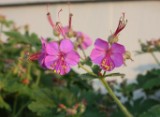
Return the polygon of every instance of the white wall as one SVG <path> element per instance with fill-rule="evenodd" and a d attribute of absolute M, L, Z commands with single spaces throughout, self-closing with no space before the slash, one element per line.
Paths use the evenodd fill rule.
<path fill-rule="evenodd" d="M 128 50 L 132 52 L 134 62 L 127 61 L 128 65 L 114 70 L 113 72 L 121 72 L 126 74 L 126 78 L 132 79 L 139 73 L 143 73 L 144 71 L 153 67 L 156 67 L 155 62 L 151 56 L 147 55 L 135 56 L 135 51 L 140 49 L 138 41 L 140 38 L 142 41 L 149 40 L 152 38 L 160 38 L 160 29 L 159 31 L 160 23 L 160 1 L 155 1 L 141 2 L 137 1 L 135 2 L 107 2 L 97 3 L 75 4 L 71 4 L 71 12 L 74 14 L 73 19 L 73 25 L 74 29 L 83 31 L 84 32 L 91 36 L 94 41 L 98 37 L 105 39 L 111 34 L 110 31 L 114 31 L 117 26 L 119 18 L 122 12 L 125 12 L 127 17 L 128 21 L 127 27 L 123 30 L 119 37 L 120 39 L 119 43 L 124 44 Z M 35 32 L 39 34 L 39 36 L 49 37 L 53 36 L 52 34 L 52 30 L 46 19 L 46 5 L 41 6 L 11 7 L 4 7 L 0 8 L 0 13 L 6 15 L 10 19 L 14 20 L 18 25 L 30 24 L 30 29 Z M 55 5 L 50 5 L 50 11 L 52 14 L 54 20 L 57 20 L 57 13 L 62 7 L 63 11 L 60 17 L 63 25 L 67 24 L 68 20 L 68 6 L 64 4 L 57 4 Z M 93 46 L 88 49 L 89 54 Z"/>

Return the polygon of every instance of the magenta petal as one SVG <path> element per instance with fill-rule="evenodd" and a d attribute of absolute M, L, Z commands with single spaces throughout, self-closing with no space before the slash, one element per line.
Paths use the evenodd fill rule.
<path fill-rule="evenodd" d="M 76 31 L 76 34 L 78 38 L 82 37 L 82 32 L 78 31 L 77 33 Z"/>
<path fill-rule="evenodd" d="M 45 64 L 45 60 L 46 54 L 44 52 L 40 54 L 42 55 L 39 56 L 39 60 L 38 60 L 40 65 L 42 66 L 40 67 L 46 68 Z"/>
<path fill-rule="evenodd" d="M 53 69 L 53 66 L 52 68 L 53 64 L 54 63 L 55 63 L 58 58 L 57 56 L 46 56 L 45 60 L 45 64 L 46 68 L 51 69 Z"/>
<path fill-rule="evenodd" d="M 60 50 L 65 53 L 67 53 L 73 50 L 74 48 L 73 43 L 68 39 L 63 39 L 62 41 L 61 39 L 60 46 Z"/>
<path fill-rule="evenodd" d="M 44 49 L 45 48 L 47 43 L 45 39 L 42 37 L 41 38 L 42 49 Z"/>
<path fill-rule="evenodd" d="M 77 65 L 79 61 L 80 57 L 78 53 L 74 51 L 72 51 L 68 53 L 67 54 L 65 58 L 65 62 L 69 64 L 70 65 Z"/>
<path fill-rule="evenodd" d="M 66 74 L 70 71 L 70 67 L 65 61 L 58 59 L 60 60 L 55 61 L 52 66 L 53 69 L 55 73 L 62 75 Z"/>
<path fill-rule="evenodd" d="M 46 47 L 46 53 L 50 55 L 57 55 L 57 54 L 59 51 L 59 47 L 57 46 L 59 46 L 57 42 L 51 42 L 47 44 Z"/>
<path fill-rule="evenodd" d="M 96 48 L 92 50 L 90 57 L 93 62 L 97 64 L 100 64 L 102 60 L 105 56 L 105 52 L 106 51 L 102 50 Z"/>
<path fill-rule="evenodd" d="M 92 40 L 91 39 L 88 35 L 81 32 L 77 32 L 77 40 L 81 39 L 79 40 L 81 40 L 80 43 L 82 41 L 80 48 L 86 49 L 87 48 L 92 44 Z"/>
<path fill-rule="evenodd" d="M 84 49 L 88 48 L 92 43 L 92 41 L 90 37 L 89 37 L 85 34 L 84 33 L 83 43 L 82 41 L 81 47 Z"/>
<path fill-rule="evenodd" d="M 108 42 L 99 38 L 97 39 L 96 39 L 95 43 L 95 47 L 99 49 L 106 50 L 108 50 L 109 47 Z"/>
<path fill-rule="evenodd" d="M 63 27 L 62 28 L 63 31 L 66 35 L 69 31 L 69 27 L 67 26 Z"/>
<path fill-rule="evenodd" d="M 102 60 L 101 64 L 101 68 L 105 71 L 110 71 L 114 69 L 115 67 L 114 61 L 108 56 L 107 56 Z"/>
<path fill-rule="evenodd" d="M 115 65 L 115 67 L 119 67 L 124 63 L 123 56 L 124 55 L 117 53 L 119 54 L 113 54 L 111 55 L 111 59 L 112 59 Z"/>
<path fill-rule="evenodd" d="M 111 47 L 112 54 L 113 53 L 119 53 L 124 54 L 125 52 L 125 47 L 122 45 L 117 43 L 113 43 Z"/>
<path fill-rule="evenodd" d="M 66 64 L 65 67 L 65 68 L 61 66 L 60 69 L 60 75 L 64 75 L 68 73 L 70 70 L 70 66 Z"/>

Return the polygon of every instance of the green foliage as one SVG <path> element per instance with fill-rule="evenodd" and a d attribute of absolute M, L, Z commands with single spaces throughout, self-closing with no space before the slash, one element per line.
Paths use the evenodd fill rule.
<path fill-rule="evenodd" d="M 157 105 L 152 107 L 146 112 L 145 112 L 138 117 L 159 117 L 160 113 L 160 105 Z"/>
<path fill-rule="evenodd" d="M 149 71 L 146 74 L 142 75 L 141 74 L 137 76 L 137 81 L 138 82 L 134 83 L 127 84 L 126 80 L 123 82 L 122 82 L 120 86 L 121 88 L 117 90 L 117 91 L 121 92 L 124 96 L 125 97 L 128 99 L 124 104 L 135 117 L 154 117 L 158 116 L 155 114 L 159 112 L 155 111 L 152 110 L 152 108 L 150 112 L 150 108 L 155 107 L 156 107 L 157 111 L 159 109 L 160 99 L 154 94 L 160 90 L 160 86 L 159 82 L 160 78 L 160 69 L 153 69 Z M 145 95 L 145 97 L 142 97 L 137 99 L 133 99 L 134 93 L 134 92 L 138 90 L 142 90 Z M 119 116 L 117 115 L 122 114 L 121 111 L 119 110 L 112 114 L 113 117 Z M 124 115 L 120 115 L 122 116 Z"/>
<path fill-rule="evenodd" d="M 92 71 L 96 74 L 98 74 L 101 70 L 99 66 L 98 65 L 94 65 L 92 68 Z"/>
<path fill-rule="evenodd" d="M 3 100 L 2 96 L 0 96 L 0 108 L 3 108 L 9 111 L 11 110 L 10 105 Z"/>
<path fill-rule="evenodd" d="M 95 117 L 98 116 L 105 117 L 107 111 L 101 111 L 101 107 L 106 108 L 106 105 L 109 103 L 107 95 L 103 95 L 99 93 L 94 92 L 91 81 L 90 80 L 96 78 L 91 75 L 87 74 L 79 74 L 72 69 L 69 74 L 62 76 L 53 73 L 53 71 L 44 70 L 36 62 L 32 62 L 28 60 L 29 54 L 35 53 L 39 51 L 41 47 L 40 38 L 34 33 L 30 33 L 27 25 L 23 27 L 16 27 L 16 25 L 10 21 L 5 20 L 4 18 L 2 22 L 0 18 L 0 22 L 6 29 L 1 31 L 2 37 L 0 43 L 0 56 L 1 54 L 0 63 L 0 115 L 4 117 L 50 117 L 86 117 L 91 116 Z M 90 67 L 93 65 L 89 57 L 81 63 Z M 64 108 L 59 106 L 63 104 Z M 4 36 L 7 39 L 2 39 Z M 1 41 L 6 40 L 6 42 Z"/>
<path fill-rule="evenodd" d="M 120 84 L 120 88 L 116 90 L 124 95 L 124 97 L 128 99 L 127 100 L 124 104 L 135 117 L 159 117 L 160 113 L 159 114 L 160 108 L 159 103 L 160 105 L 160 100 L 158 96 L 155 94 L 158 93 L 160 90 L 160 69 L 152 69 L 143 74 L 139 74 L 136 79 L 136 82 L 128 84 L 126 79 Z M 141 52 L 138 52 L 141 54 L 146 53 L 150 53 L 153 57 L 159 66 L 159 62 L 158 59 L 154 54 L 155 51 L 160 51 L 159 44 L 160 40 L 155 40 L 153 41 L 148 41 L 145 45 L 145 43 L 140 42 L 141 48 Z M 134 95 L 135 95 L 134 92 L 140 90 L 144 93 L 144 96 L 140 98 L 136 99 L 133 99 Z M 122 117 L 124 116 L 122 112 L 118 109 L 112 115 L 112 117 L 122 116 Z"/>
<path fill-rule="evenodd" d="M 92 62 L 90 58 L 88 57 L 83 61 L 80 63 L 83 64 L 87 65 L 91 67 L 92 66 Z"/>
<path fill-rule="evenodd" d="M 160 39 L 156 39 L 148 41 L 146 43 L 139 41 L 141 47 L 141 51 L 136 52 L 139 54 L 148 53 L 155 52 L 159 52 L 160 50 Z"/>

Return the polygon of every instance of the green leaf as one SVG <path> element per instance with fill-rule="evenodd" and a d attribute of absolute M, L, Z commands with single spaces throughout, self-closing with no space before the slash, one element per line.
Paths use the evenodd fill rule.
<path fill-rule="evenodd" d="M 98 74 L 101 70 L 99 66 L 98 65 L 94 65 L 92 68 L 92 71 L 96 74 Z"/>
<path fill-rule="evenodd" d="M 119 91 L 123 93 L 123 94 L 129 98 L 132 98 L 133 94 L 132 96 L 133 92 L 137 89 L 137 84 L 136 83 L 128 84 L 123 82 L 121 85 L 121 89 L 118 89 Z"/>
<path fill-rule="evenodd" d="M 149 71 L 144 75 L 140 75 L 137 77 L 138 87 L 139 88 L 145 89 L 143 90 L 147 93 L 151 93 L 154 94 L 159 88 L 160 90 L 160 81 L 159 83 L 160 77 L 160 69 L 154 69 Z"/>
<path fill-rule="evenodd" d="M 91 57 L 87 57 L 82 63 L 81 61 L 81 64 L 85 64 L 91 67 L 92 66 L 92 62 L 90 58 Z"/>
<path fill-rule="evenodd" d="M 32 97 L 35 101 L 34 101 L 28 106 L 30 110 L 36 113 L 37 113 L 38 116 L 42 116 L 43 117 L 47 116 L 50 117 L 50 115 L 54 114 L 52 112 L 52 110 L 55 105 L 54 106 L 54 102 L 51 98 L 50 100 L 50 96 L 49 96 L 51 92 L 49 92 L 51 91 L 47 89 L 41 90 L 40 90 L 36 89 L 38 90 L 33 90 Z"/>
<path fill-rule="evenodd" d="M 83 79 L 91 79 L 98 78 L 88 73 L 84 73 L 86 74 L 80 74 L 79 77 Z"/>
<path fill-rule="evenodd" d="M 156 78 L 158 79 L 153 78 L 155 79 L 151 79 L 145 82 L 142 86 L 143 89 L 152 89 L 153 87 L 160 86 L 160 82 L 159 81 L 160 79 Z"/>
<path fill-rule="evenodd" d="M 133 110 L 135 111 L 133 112 L 136 116 L 144 112 L 150 108 L 151 107 L 155 105 L 157 105 L 157 103 L 160 103 L 156 100 L 150 99 L 145 100 L 141 98 L 139 99 L 134 101 Z"/>
<path fill-rule="evenodd" d="M 9 37 L 10 37 L 12 43 L 29 43 L 29 41 L 26 36 L 22 35 L 20 32 L 14 31 L 7 31 L 9 32 L 4 32 L 5 35 Z"/>
<path fill-rule="evenodd" d="M 11 111 L 10 105 L 3 100 L 2 96 L 0 96 L 0 108 L 4 108 L 9 111 Z"/>
<path fill-rule="evenodd" d="M 9 27 L 13 24 L 14 24 L 14 22 L 10 20 L 9 21 L 7 20 L 4 20 L 0 21 L 4 26 Z"/>
<path fill-rule="evenodd" d="M 160 105 L 157 105 L 152 107 L 146 112 L 145 112 L 138 117 L 160 117 Z"/>
<path fill-rule="evenodd" d="M 123 78 L 125 75 L 126 74 L 116 73 L 111 73 L 104 76 L 106 77 L 110 77 L 119 76 Z"/>

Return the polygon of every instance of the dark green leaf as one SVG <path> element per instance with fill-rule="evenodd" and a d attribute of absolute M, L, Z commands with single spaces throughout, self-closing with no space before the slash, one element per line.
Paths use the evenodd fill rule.
<path fill-rule="evenodd" d="M 3 100 L 2 96 L 0 96 L 0 108 L 4 108 L 9 111 L 11 111 L 10 105 Z"/>
<path fill-rule="evenodd" d="M 152 107 L 146 112 L 145 112 L 138 117 L 160 117 L 160 105 L 156 105 Z"/>

